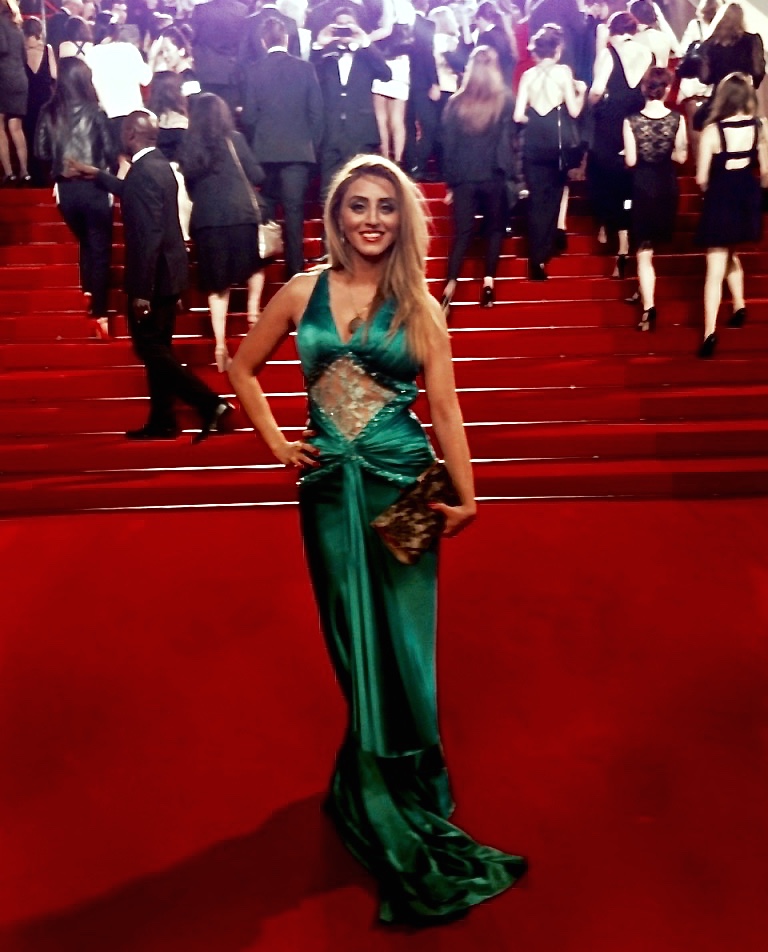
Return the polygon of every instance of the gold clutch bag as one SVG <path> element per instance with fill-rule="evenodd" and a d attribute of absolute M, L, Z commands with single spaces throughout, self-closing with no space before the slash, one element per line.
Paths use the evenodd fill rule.
<path fill-rule="evenodd" d="M 444 529 L 445 515 L 430 508 L 429 504 L 437 502 L 453 505 L 459 505 L 459 498 L 444 463 L 436 460 L 420 475 L 415 483 L 404 490 L 398 499 L 370 523 L 397 560 L 405 564 L 415 564 L 424 552 L 431 548 Z"/>

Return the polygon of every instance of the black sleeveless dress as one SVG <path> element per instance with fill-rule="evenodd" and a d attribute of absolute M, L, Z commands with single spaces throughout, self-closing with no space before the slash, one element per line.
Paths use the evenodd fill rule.
<path fill-rule="evenodd" d="M 672 157 L 681 114 L 672 111 L 662 118 L 650 118 L 641 112 L 630 116 L 628 120 L 637 145 L 637 162 L 632 172 L 632 201 L 630 230 L 634 241 L 639 245 L 671 239 L 674 228 L 679 194 L 677 177 Z"/>
<path fill-rule="evenodd" d="M 588 166 L 588 191 L 594 214 L 598 221 L 612 231 L 627 229 L 629 225 L 629 215 L 626 205 L 631 195 L 631 175 L 624 162 L 623 149 L 623 120 L 642 109 L 645 101 L 639 86 L 631 87 L 627 81 L 622 62 L 615 48 L 608 46 L 613 62 L 613 66 L 603 98 L 595 104 L 593 112 L 594 118 L 593 144 L 590 150 Z"/>
<path fill-rule="evenodd" d="M 704 196 L 702 213 L 695 237 L 695 244 L 708 248 L 728 247 L 742 243 L 759 241 L 762 232 L 760 183 L 757 172 L 758 166 L 757 148 L 760 119 L 748 119 L 717 122 L 722 151 L 712 157 L 708 186 Z M 728 151 L 724 131 L 728 128 L 742 128 L 754 126 L 753 146 L 747 151 Z M 743 168 L 727 169 L 727 162 L 734 159 L 750 159 Z"/>

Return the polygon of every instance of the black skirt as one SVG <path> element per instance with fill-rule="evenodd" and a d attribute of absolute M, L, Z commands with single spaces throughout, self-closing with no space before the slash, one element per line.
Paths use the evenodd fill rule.
<path fill-rule="evenodd" d="M 264 264 L 258 253 L 258 227 L 255 223 L 197 228 L 192 235 L 197 249 L 198 273 L 198 283 L 201 290 L 207 293 L 221 293 L 232 287 L 245 284 L 250 277 L 263 268 Z"/>

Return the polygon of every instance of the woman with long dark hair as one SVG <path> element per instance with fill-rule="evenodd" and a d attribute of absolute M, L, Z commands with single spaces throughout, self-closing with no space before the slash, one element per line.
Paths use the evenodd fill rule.
<path fill-rule="evenodd" d="M 564 120 L 563 109 L 573 118 L 579 117 L 584 105 L 586 86 L 583 82 L 576 82 L 569 67 L 559 62 L 563 48 L 564 36 L 559 26 L 547 24 L 534 35 L 529 46 L 537 64 L 526 71 L 521 78 L 514 116 L 516 122 L 526 124 L 523 149 L 525 181 L 529 191 L 528 216 L 529 279 L 542 280 L 547 277 L 544 267 L 554 252 L 558 233 L 557 225 L 563 192 L 567 181 L 567 171 L 561 167 L 559 144 Z"/>
<path fill-rule="evenodd" d="M 728 322 L 731 327 L 742 327 L 747 315 L 744 294 L 744 272 L 736 249 L 741 243 L 759 241 L 762 231 L 760 186 L 768 186 L 768 124 L 757 116 L 757 101 L 751 77 L 742 73 L 734 73 L 719 80 L 711 111 L 700 140 L 696 182 L 704 192 L 703 208 L 695 238 L 696 244 L 705 248 L 707 265 L 704 292 L 704 339 L 699 350 L 699 357 L 712 358 L 717 344 L 716 323 L 722 296 L 723 280 L 727 283 L 731 295 L 733 310 Z"/>
<path fill-rule="evenodd" d="M 162 71 L 154 74 L 149 96 L 148 107 L 157 117 L 158 123 L 157 147 L 169 161 L 177 179 L 179 218 L 183 236 L 186 242 L 190 240 L 190 230 L 191 204 L 183 175 L 180 170 L 179 159 L 186 137 L 189 123 L 187 98 L 183 92 L 183 82 L 181 74 L 169 71 Z"/>
<path fill-rule="evenodd" d="M 638 326 L 639 331 L 654 331 L 656 318 L 655 295 L 654 244 L 671 239 L 676 218 L 679 190 L 674 163 L 683 163 L 687 156 L 685 125 L 679 113 L 667 108 L 664 101 L 668 95 L 673 77 L 670 71 L 660 67 L 651 67 L 642 82 L 641 89 L 645 97 L 645 107 L 625 120 L 623 130 L 625 162 L 632 171 L 632 199 L 630 232 L 637 249 L 638 298 L 643 310 Z"/>
<path fill-rule="evenodd" d="M 94 319 L 96 336 L 108 340 L 108 299 L 112 241 L 112 201 L 110 195 L 91 180 L 70 177 L 67 160 L 71 159 L 102 170 L 108 170 L 115 158 L 108 119 L 100 106 L 89 68 L 80 58 L 70 57 L 60 61 L 58 80 L 53 96 L 41 111 L 35 138 L 35 154 L 41 160 L 50 162 L 57 201 L 62 217 L 79 242 L 80 279 L 83 292 L 90 297 L 89 313 Z"/>
<path fill-rule="evenodd" d="M 448 262 L 447 279 L 442 298 L 442 305 L 447 314 L 455 290 L 461 267 L 474 231 L 476 214 L 482 215 L 486 244 L 484 275 L 480 303 L 483 307 L 493 307 L 495 278 L 506 226 L 505 176 L 511 170 L 506 163 L 510 148 L 512 101 L 499 70 L 496 51 L 486 46 L 478 46 L 470 55 L 461 87 L 447 102 L 442 117 L 443 165 L 447 186 L 446 201 L 451 205 L 454 222 L 454 238 Z"/>
<path fill-rule="evenodd" d="M 21 122 L 27 111 L 28 86 L 24 38 L 21 29 L 22 18 L 15 0 L 0 0 L 0 162 L 4 175 L 1 185 L 28 185 L 31 181 L 28 170 L 28 147 Z M 18 165 L 18 174 L 14 173 L 9 142 L 13 143 Z"/>
<path fill-rule="evenodd" d="M 207 293 L 215 342 L 215 359 L 218 370 L 224 373 L 229 363 L 226 335 L 230 291 L 233 286 L 248 284 L 247 313 L 249 324 L 256 323 L 264 281 L 263 262 L 259 255 L 258 232 L 259 215 L 253 188 L 263 181 L 264 173 L 241 134 L 235 130 L 231 112 L 225 101 L 211 92 L 192 97 L 189 126 L 179 160 L 192 204 L 190 231 L 197 247 L 198 277 L 201 289 Z"/>
<path fill-rule="evenodd" d="M 380 894 L 379 918 L 386 923 L 433 925 L 448 922 L 514 885 L 527 869 L 525 859 L 480 845 L 449 821 L 453 805 L 439 734 L 435 684 L 437 548 L 433 545 L 412 565 L 396 560 L 370 523 L 434 462 L 434 451 L 411 407 L 419 392 L 416 375 L 422 374 L 433 430 L 459 498 L 455 505 L 433 504 L 444 520 L 443 537 L 454 536 L 472 522 L 476 513 L 470 457 L 455 388 L 447 327 L 424 277 L 429 232 L 421 193 L 395 164 L 379 156 L 361 155 L 349 161 L 332 181 L 324 212 L 330 267 L 322 272 L 296 274 L 273 298 L 235 356 L 229 377 L 244 409 L 278 461 L 300 473 L 300 508 L 303 542 L 328 651 L 348 708 L 348 724 L 324 806 L 346 847 L 377 878 Z M 288 440 L 277 424 L 256 376 L 272 353 L 294 331 L 308 392 L 311 439 Z"/>

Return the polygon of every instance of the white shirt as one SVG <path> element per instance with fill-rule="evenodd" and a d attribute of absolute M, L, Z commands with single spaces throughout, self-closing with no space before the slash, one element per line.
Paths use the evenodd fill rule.
<path fill-rule="evenodd" d="M 101 105 L 109 118 L 124 116 L 144 108 L 140 87 L 149 85 L 152 78 L 151 70 L 138 51 L 132 44 L 124 42 L 111 42 L 94 46 L 87 52 L 85 60 L 91 69 L 93 82 Z"/>

